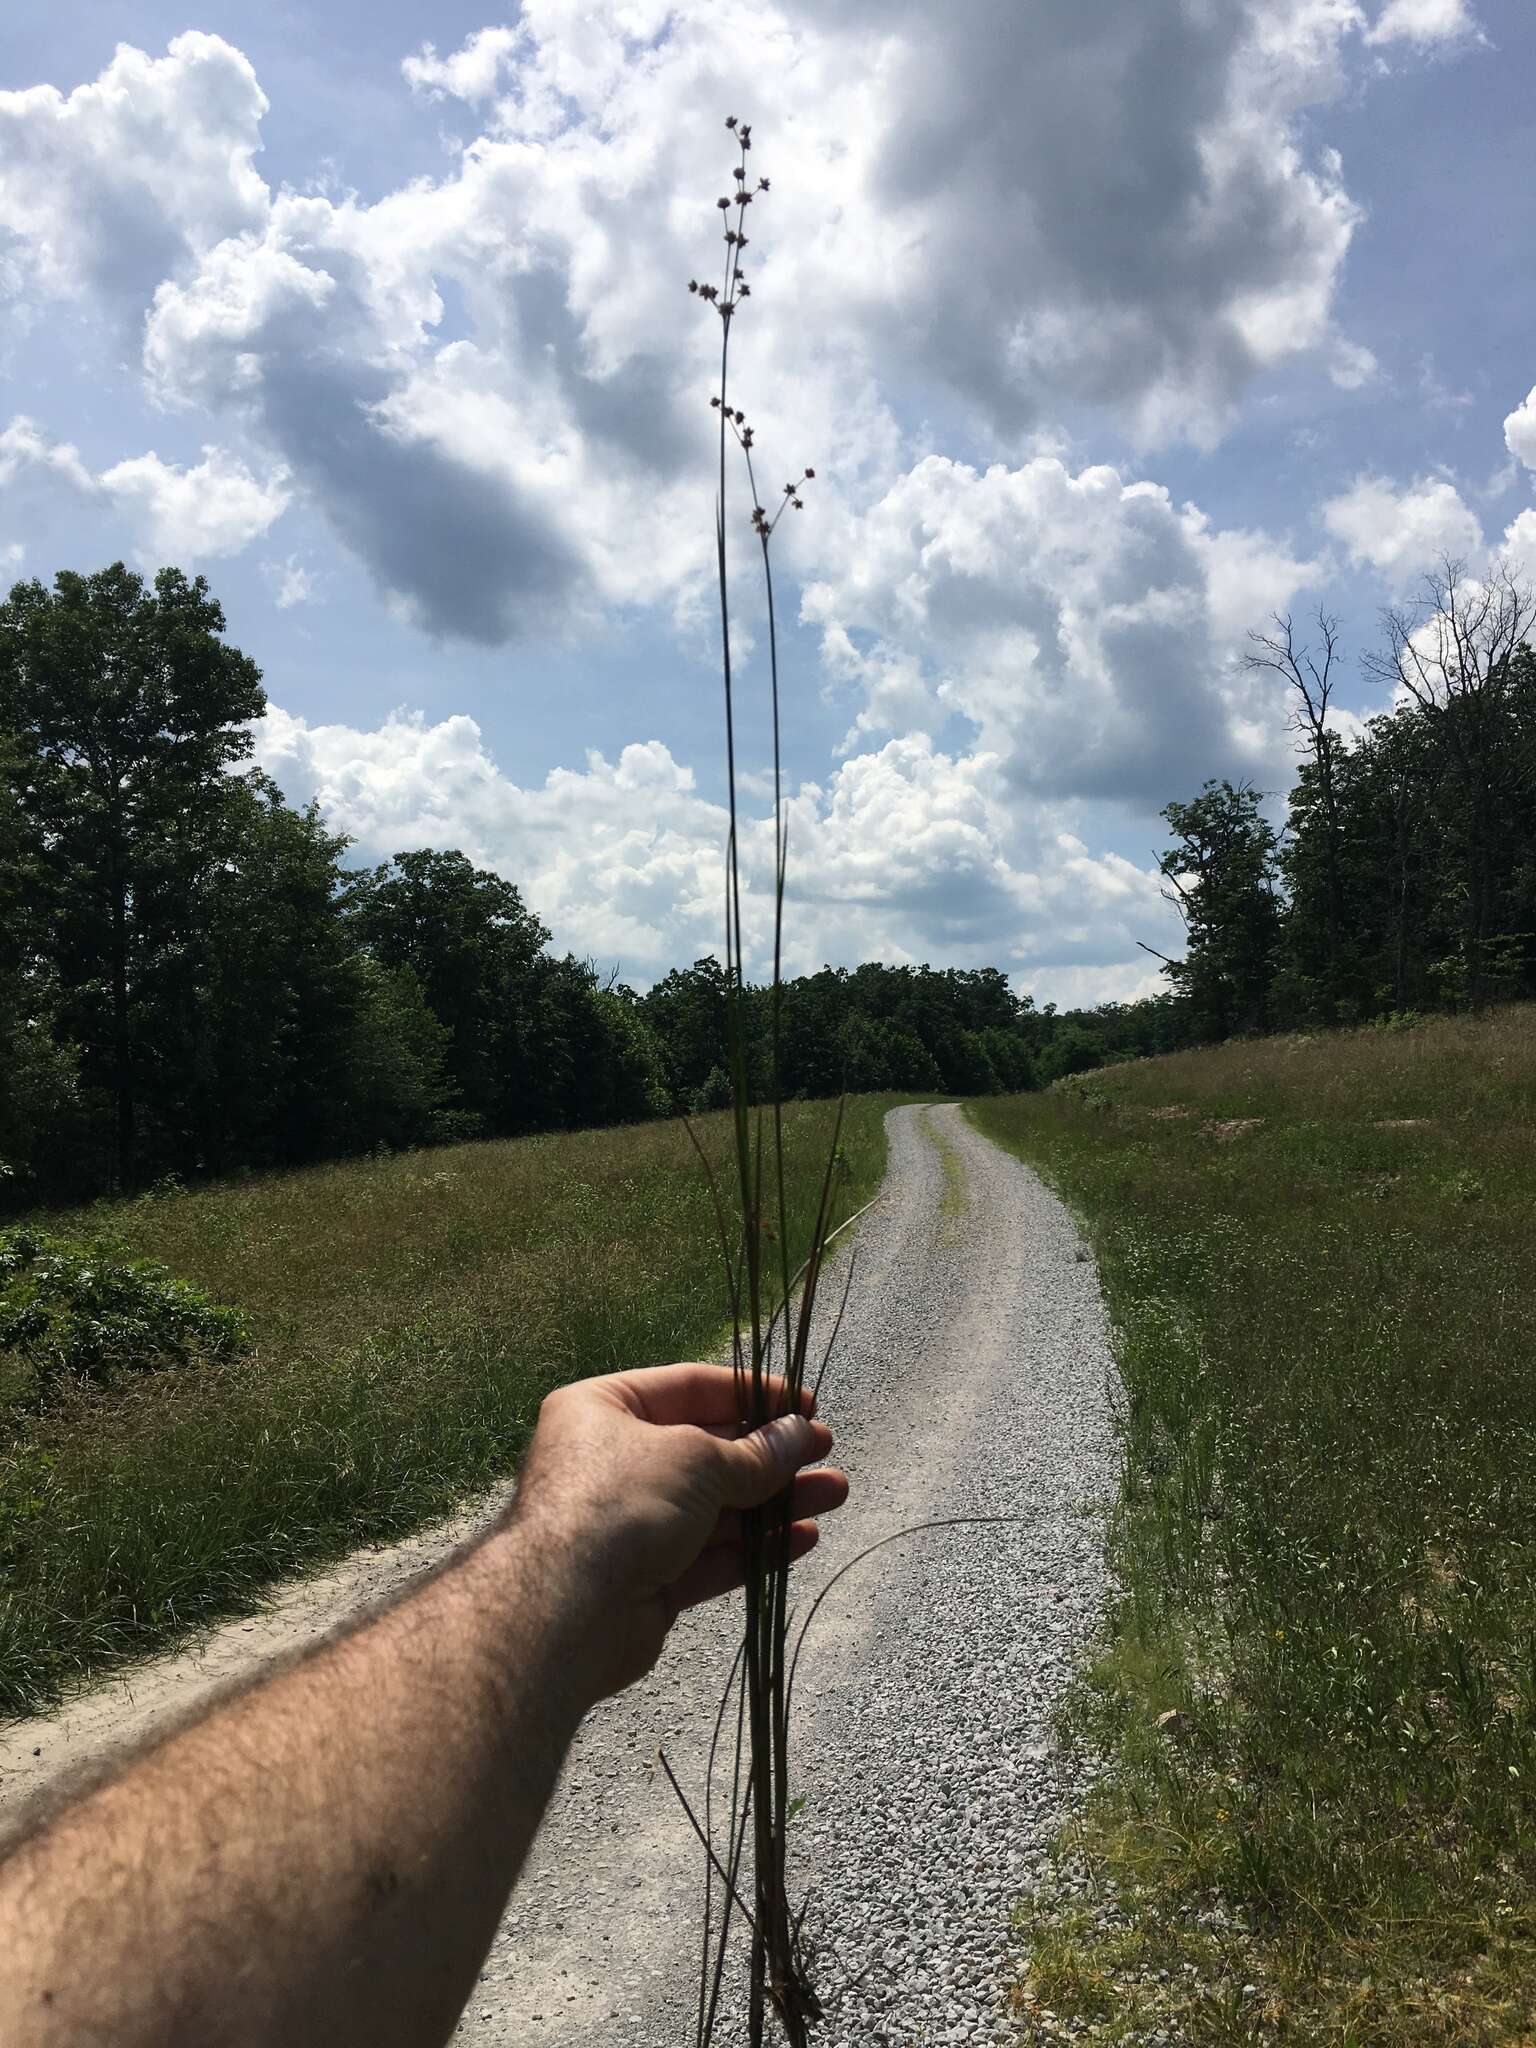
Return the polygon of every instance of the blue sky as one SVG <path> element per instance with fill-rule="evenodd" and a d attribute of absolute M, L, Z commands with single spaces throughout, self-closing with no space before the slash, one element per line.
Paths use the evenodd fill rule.
<path fill-rule="evenodd" d="M 171 559 L 206 572 L 271 695 L 257 755 L 297 801 L 314 795 L 367 859 L 422 843 L 457 844 L 518 882 L 565 945 L 641 983 L 717 944 L 723 786 L 710 574 L 710 323 L 684 285 L 714 260 L 730 163 L 723 114 L 750 116 L 771 190 L 753 214 L 753 296 L 736 329 L 736 397 L 751 410 L 770 475 L 817 468 L 806 506 L 775 542 L 788 659 L 794 967 L 872 957 L 1000 966 L 1042 1001 L 1134 995 L 1176 934 L 1152 868 L 1160 804 L 1222 773 L 1281 790 L 1291 770 L 1283 701 L 1241 668 L 1246 631 L 1277 608 L 1341 613 L 1352 660 L 1344 716 L 1375 710 L 1352 659 L 1440 552 L 1536 569 L 1534 21 L 1521 0 L 1013 0 L 779 0 L 733 18 L 696 0 L 531 0 L 522 10 L 79 1 L 10 25 L 0 85 L 0 559 L 9 576 Z M 747 850 L 760 875 L 768 841 L 759 660 L 744 674 Z M 746 578 L 742 623 L 761 649 L 759 604 Z"/>

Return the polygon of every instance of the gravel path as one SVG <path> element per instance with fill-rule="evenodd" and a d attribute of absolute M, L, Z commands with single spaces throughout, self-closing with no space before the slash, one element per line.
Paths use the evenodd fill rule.
<path fill-rule="evenodd" d="M 828 2012 L 817 2048 L 1014 2039 L 1000 2002 L 1009 1964 L 1009 1912 L 1074 1793 L 1069 1767 L 1052 1753 L 1047 1718 L 1102 1598 L 1101 1521 L 1093 1511 L 1111 1493 L 1110 1354 L 1094 1269 L 1067 1212 L 1028 1170 L 983 1139 L 953 1106 L 894 1110 L 889 1171 L 879 1202 L 858 1228 L 849 1309 L 822 1400 L 854 1493 L 803 1570 L 802 1606 L 858 1550 L 913 1523 L 953 1515 L 1026 1517 L 1022 1526 L 944 1529 L 904 1538 L 844 1577 L 822 1606 L 797 1681 L 798 1884 L 811 1892 L 817 1983 Z M 693 2039 L 702 1856 L 654 1757 L 662 1745 L 690 1794 L 701 1788 L 709 1731 L 736 1645 L 731 1608 L 686 1615 L 652 1679 L 594 1712 L 580 1732 L 540 1839 L 455 2038 L 490 2048 L 685 2048 Z M 202 1689 L 316 1634 L 432 1562 L 461 1537 L 471 1518 L 285 1590 L 261 1618 L 218 1630 L 191 1656 L 162 1659 L 36 1723 L 11 1725 L 0 1738 L 0 1815 L 72 1763 L 89 1764 L 182 1708 Z M 735 2048 L 745 2032 L 728 2017 L 716 2039 Z"/>
<path fill-rule="evenodd" d="M 822 1399 L 854 1491 L 805 1570 L 802 1603 L 863 1547 L 911 1523 L 952 1515 L 1020 1515 L 1025 1526 L 938 1530 L 905 1539 L 847 1574 L 822 1606 L 797 1682 L 798 1876 L 811 1893 L 826 2048 L 1015 2039 L 999 2002 L 1009 1960 L 1009 1909 L 1072 1797 L 1067 1766 L 1053 1754 L 1047 1718 L 1103 1597 L 1100 1517 L 1113 1480 L 1107 1329 L 1094 1269 L 1070 1216 L 1030 1171 L 979 1136 L 956 1106 L 892 1112 L 890 1168 L 879 1205 L 858 1229 L 851 1303 Z M 678 2048 L 692 2041 L 702 1856 L 653 1757 L 661 1744 L 691 1796 L 701 1787 L 709 1730 L 735 1647 L 731 1613 L 706 1610 L 685 1618 L 651 1682 L 603 1707 L 584 1727 L 551 1815 L 460 2030 L 465 2042 Z M 745 2032 L 727 2024 L 717 2037 L 734 2048 Z"/>

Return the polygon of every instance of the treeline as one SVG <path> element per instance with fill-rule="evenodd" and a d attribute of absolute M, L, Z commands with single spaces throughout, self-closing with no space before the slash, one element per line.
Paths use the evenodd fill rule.
<path fill-rule="evenodd" d="M 257 666 L 224 640 L 224 615 L 203 581 L 166 569 L 149 586 L 122 567 L 16 585 L 0 608 L 0 1204 L 16 1207 L 376 1149 L 625 1122 L 727 1101 L 724 971 L 711 959 L 671 975 L 645 995 L 602 983 L 589 964 L 549 951 L 549 934 L 513 885 L 452 850 L 414 849 L 371 871 L 347 866 L 347 842 L 243 762 L 266 703 Z M 869 966 L 808 976 L 780 992 L 781 1084 L 786 1097 L 881 1089 L 965 1093 L 1025 1087 L 1120 1052 L 1160 1050 L 1176 1036 L 1174 1000 L 1063 1019 L 1014 998 L 1002 974 Z M 753 989 L 746 1002 L 755 1085 L 770 1085 L 771 996 Z"/>
<path fill-rule="evenodd" d="M 1268 1030 L 1344 1026 L 1429 1009 L 1468 1008 L 1536 995 L 1536 658 L 1528 642 L 1536 611 L 1529 589 L 1507 568 L 1475 581 L 1449 562 L 1426 579 L 1417 604 L 1386 616 L 1383 645 L 1366 656 L 1365 670 L 1396 705 L 1350 743 L 1331 717 L 1339 666 L 1338 622 L 1321 614 L 1305 642 L 1284 618 L 1255 642 L 1254 665 L 1276 673 L 1289 692 L 1304 756 L 1283 829 L 1269 823 L 1256 790 L 1212 781 L 1192 800 L 1165 808 L 1175 839 L 1160 863 L 1186 924 L 1186 955 L 1166 966 L 1184 1028 L 1195 1043 Z"/>
<path fill-rule="evenodd" d="M 243 763 L 266 703 L 257 666 L 225 641 L 223 613 L 203 581 L 166 569 L 149 586 L 119 564 L 97 574 L 17 584 L 0 607 L 0 1205 L 12 1208 L 370 1150 L 624 1122 L 722 1106 L 729 1100 L 725 970 L 712 958 L 672 973 L 644 994 L 602 982 L 589 963 L 550 952 L 548 932 L 512 884 L 449 849 L 414 849 L 371 871 L 349 866 L 346 841 Z M 1266 1030 L 1345 1025 L 1396 1014 L 1536 995 L 1536 677 L 1530 596 L 1511 575 L 1470 583 L 1450 564 L 1410 611 L 1389 616 L 1384 648 L 1366 663 L 1398 703 L 1350 742 L 1335 720 L 1338 627 L 1323 616 L 1306 644 L 1282 620 L 1253 656 L 1290 690 L 1304 757 L 1284 828 L 1272 824 L 1255 789 L 1216 781 L 1163 812 L 1175 839 L 1160 861 L 1188 937 L 1159 997 L 1062 1014 L 1016 997 L 1001 972 L 864 964 L 746 992 L 747 1060 L 758 1099 L 777 1081 L 786 1098 L 888 1090 L 962 1095 L 1025 1090 L 1106 1062 Z"/>

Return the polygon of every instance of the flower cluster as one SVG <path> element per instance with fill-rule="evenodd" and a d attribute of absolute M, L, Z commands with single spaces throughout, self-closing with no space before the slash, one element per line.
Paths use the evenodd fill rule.
<path fill-rule="evenodd" d="M 689 292 L 715 308 L 724 323 L 728 324 L 741 302 L 751 295 L 740 258 L 749 242 L 744 230 L 745 208 L 771 187 L 768 177 L 760 177 L 754 186 L 749 184 L 745 158 L 751 147 L 751 127 L 734 116 L 727 117 L 725 127 L 735 134 L 741 155 L 734 169 L 735 192 L 718 198 L 717 208 L 728 215 L 735 209 L 734 222 L 725 229 L 726 260 L 721 287 L 689 279 Z M 722 413 L 722 436 L 727 422 L 744 454 L 755 502 L 757 493 L 752 461 L 754 433 L 743 412 L 725 402 L 725 357 L 722 353 L 721 391 L 710 398 L 711 407 Z M 786 506 L 803 510 L 802 488 L 816 473 L 808 466 L 800 479 L 784 486 L 784 496 L 771 516 L 761 504 L 754 502 L 752 518 L 754 531 L 765 546 Z"/>

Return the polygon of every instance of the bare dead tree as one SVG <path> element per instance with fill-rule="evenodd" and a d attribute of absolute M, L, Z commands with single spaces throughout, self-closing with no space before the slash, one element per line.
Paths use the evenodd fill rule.
<path fill-rule="evenodd" d="M 1300 640 L 1290 614 L 1273 614 L 1272 633 L 1250 632 L 1251 650 L 1244 659 L 1247 669 L 1277 674 L 1291 698 L 1289 724 L 1313 763 L 1322 822 L 1325 943 L 1331 988 L 1337 988 L 1345 928 L 1341 816 L 1336 765 L 1343 742 L 1328 722 L 1341 656 L 1340 621 L 1320 604 L 1314 616 L 1315 641 Z"/>
<path fill-rule="evenodd" d="M 1461 879 L 1465 993 L 1474 1007 L 1484 999 L 1492 862 L 1491 821 L 1507 751 L 1498 744 L 1509 711 L 1514 659 L 1536 624 L 1536 599 L 1529 585 L 1505 562 L 1492 563 L 1481 577 L 1469 574 L 1464 562 L 1448 556 L 1423 578 L 1418 594 L 1408 605 L 1383 612 L 1385 647 L 1366 656 L 1365 671 L 1418 709 L 1441 742 L 1447 763 L 1461 784 L 1465 808 L 1465 854 Z"/>

